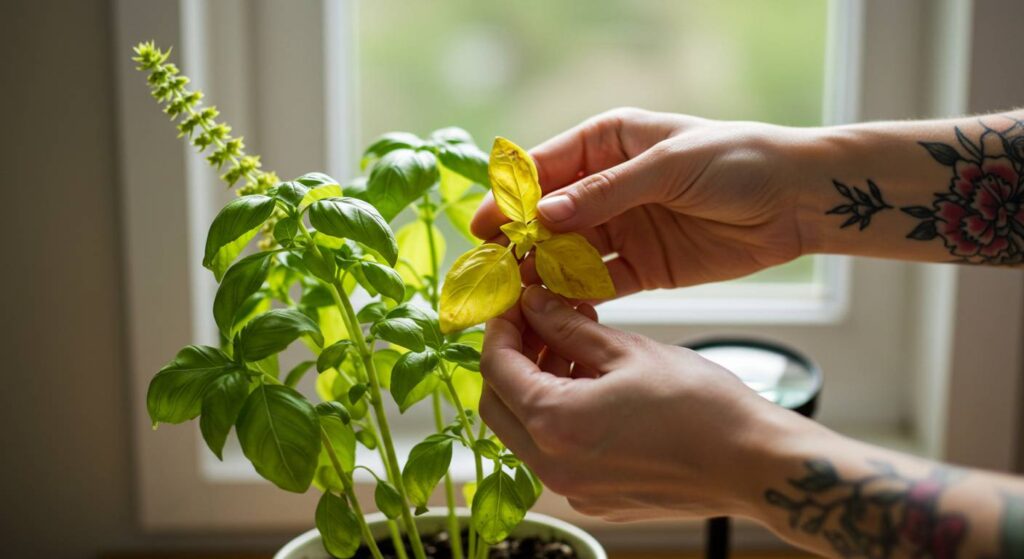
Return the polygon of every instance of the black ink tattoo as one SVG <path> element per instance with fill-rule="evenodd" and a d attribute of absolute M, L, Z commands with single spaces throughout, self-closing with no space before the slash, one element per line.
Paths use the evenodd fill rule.
<path fill-rule="evenodd" d="M 997 130 L 982 123 L 984 130 L 976 144 L 958 128 L 954 129 L 958 147 L 938 142 L 920 142 L 936 162 L 951 168 L 952 177 L 947 191 L 936 193 L 931 207 L 917 206 L 901 208 L 903 212 L 921 221 L 907 238 L 925 241 L 940 237 L 952 255 L 964 262 L 1003 265 L 1024 264 L 1024 123 L 1014 119 L 1008 128 Z"/>
<path fill-rule="evenodd" d="M 818 459 L 805 462 L 807 473 L 804 477 L 787 480 L 797 496 L 789 496 L 775 489 L 769 489 L 763 494 L 768 503 L 789 511 L 789 525 L 808 534 L 821 534 L 841 557 L 890 558 L 900 553 L 912 557 L 955 558 L 968 529 L 968 523 L 965 515 L 939 511 L 939 499 L 958 475 L 951 469 L 937 469 L 927 478 L 915 479 L 900 475 L 891 465 L 883 462 L 869 462 L 876 472 L 856 479 L 842 479 L 829 460 Z"/>
<path fill-rule="evenodd" d="M 872 216 L 878 212 L 887 209 L 893 209 L 893 207 L 885 202 L 879 188 L 872 180 L 868 179 L 867 183 L 870 193 L 866 193 L 858 187 L 850 187 L 834 179 L 833 184 L 836 189 L 849 203 L 838 205 L 827 211 L 826 214 L 842 215 L 851 214 L 840 227 L 844 228 L 855 224 L 859 224 L 859 230 L 864 230 L 870 223 Z"/>

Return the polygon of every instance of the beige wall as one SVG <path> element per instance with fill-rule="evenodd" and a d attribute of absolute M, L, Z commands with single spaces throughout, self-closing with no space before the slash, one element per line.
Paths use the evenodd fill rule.
<path fill-rule="evenodd" d="M 26 558 L 93 558 L 101 551 L 146 547 L 244 546 L 268 549 L 285 541 L 284 533 L 261 539 L 195 535 L 187 538 L 141 534 L 135 522 L 125 346 L 124 341 L 116 141 L 111 14 L 108 0 L 5 0 L 0 3 L 0 96 L 3 118 L 0 136 L 0 181 L 4 211 L 0 220 L 5 247 L 0 308 L 4 383 L 0 404 L 0 491 L 4 511 L 0 516 L 0 556 Z"/>

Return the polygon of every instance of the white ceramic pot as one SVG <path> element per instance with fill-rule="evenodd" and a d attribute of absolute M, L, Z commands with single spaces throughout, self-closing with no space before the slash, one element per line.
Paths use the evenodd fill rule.
<path fill-rule="evenodd" d="M 578 559 L 607 559 L 607 555 L 601 545 L 591 536 L 579 528 L 568 523 L 546 515 L 530 512 L 512 534 L 512 537 L 537 537 L 544 540 L 557 539 L 564 541 L 574 548 Z M 323 548 L 318 530 L 314 529 L 299 536 L 291 541 L 275 554 L 274 559 L 330 559 L 330 555 Z M 447 529 L 447 510 L 442 508 L 435 509 L 416 518 L 417 526 L 420 532 L 424 534 L 436 533 Z M 370 530 L 378 540 L 389 537 L 384 515 L 380 513 L 373 513 L 366 517 Z M 461 523 L 465 525 L 469 517 L 469 509 L 459 508 L 458 515 Z"/>

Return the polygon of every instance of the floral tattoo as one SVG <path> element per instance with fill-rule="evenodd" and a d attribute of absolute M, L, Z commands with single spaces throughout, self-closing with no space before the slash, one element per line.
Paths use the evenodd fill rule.
<path fill-rule="evenodd" d="M 1024 265 L 1024 121 L 1013 119 L 1011 125 L 1001 130 L 982 124 L 984 131 L 975 143 L 958 128 L 954 128 L 957 146 L 939 142 L 920 142 L 936 162 L 950 168 L 952 177 L 946 190 L 935 194 L 931 206 L 901 206 L 900 211 L 920 221 L 907 235 L 910 240 L 929 241 L 939 237 L 958 262 L 1003 265 Z M 870 181 L 871 198 L 858 188 L 851 192 L 846 186 L 834 180 L 835 187 L 849 203 L 835 206 L 827 214 L 853 214 L 841 227 L 858 223 L 862 231 L 875 213 L 893 207 L 884 203 L 877 185 Z"/>
<path fill-rule="evenodd" d="M 764 494 L 765 502 L 788 512 L 790 528 L 809 534 L 823 536 L 840 557 L 886 559 L 897 557 L 948 559 L 964 556 L 964 543 L 970 528 L 968 514 L 940 508 L 940 503 L 949 487 L 966 475 L 952 468 L 937 467 L 925 479 L 901 475 L 890 463 L 868 460 L 873 472 L 858 478 L 843 479 L 828 459 L 815 459 L 804 462 L 804 477 L 789 479 L 787 490 L 767 489 Z M 1003 494 L 998 533 L 998 558 L 1024 557 L 1024 495 Z"/>

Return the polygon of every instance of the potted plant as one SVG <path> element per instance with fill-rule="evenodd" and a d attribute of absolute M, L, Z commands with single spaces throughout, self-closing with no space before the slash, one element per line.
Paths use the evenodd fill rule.
<path fill-rule="evenodd" d="M 311 485 L 323 492 L 315 511 L 315 529 L 283 548 L 277 557 L 367 557 L 483 559 L 498 545 L 503 555 L 605 557 L 602 548 L 581 530 L 551 518 L 527 512 L 541 494 L 542 484 L 487 428 L 475 412 L 483 382 L 478 374 L 482 331 L 477 325 L 515 305 L 521 289 L 519 261 L 532 251 L 547 288 L 570 298 L 597 299 L 615 294 L 600 255 L 579 235 L 550 235 L 535 219 L 540 192 L 533 160 L 515 144 L 498 137 L 489 159 L 463 129 L 445 128 L 422 139 L 410 133 L 388 133 L 367 148 L 361 166 L 369 175 L 343 184 L 322 173 L 309 173 L 287 182 L 270 173 L 218 117 L 163 51 L 150 42 L 137 45 L 134 59 L 147 74 L 151 93 L 186 137 L 239 193 L 210 224 L 203 262 L 219 281 L 212 312 L 220 333 L 221 346 L 186 346 L 152 379 L 146 398 L 153 425 L 199 420 L 201 435 L 218 458 L 233 427 L 243 452 L 259 474 L 282 489 L 303 494 Z M 461 256 L 440 282 L 445 243 L 434 221 L 443 217 L 470 239 L 467 222 L 489 186 L 510 223 L 503 228 L 511 244 L 482 244 Z M 414 405 L 432 405 L 436 430 L 399 461 L 384 404 L 387 391 L 402 413 Z M 469 511 L 457 508 L 454 484 L 448 472 L 454 444 L 472 450 L 477 480 L 463 488 Z M 354 489 L 354 471 L 366 470 L 376 482 L 373 501 L 380 512 L 366 516 Z M 312 358 L 283 371 L 277 355 L 295 341 L 307 345 Z M 383 472 L 356 463 L 357 444 L 380 453 Z M 315 404 L 294 387 L 314 369 L 320 402 Z M 447 503 L 443 511 L 427 511 L 428 500 L 440 483 Z M 393 232 L 389 222 L 409 207 L 416 219 Z M 360 288 L 370 301 L 356 309 L 351 295 Z"/>

